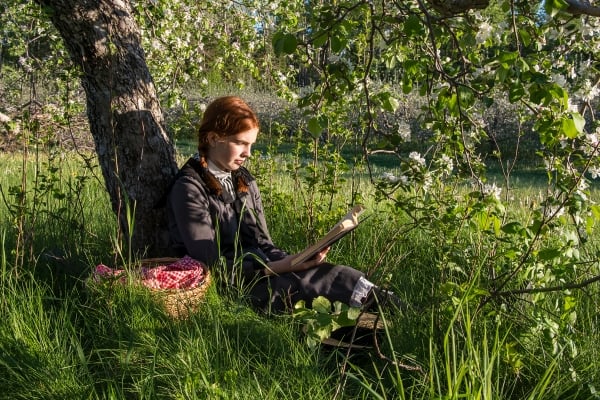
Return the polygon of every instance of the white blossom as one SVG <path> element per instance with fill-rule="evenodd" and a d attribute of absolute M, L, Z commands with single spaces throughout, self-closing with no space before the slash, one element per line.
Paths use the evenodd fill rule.
<path fill-rule="evenodd" d="M 553 160 L 544 159 L 544 164 L 546 167 L 546 171 L 550 172 L 555 171 L 556 171 L 556 168 L 555 161 Z"/>
<path fill-rule="evenodd" d="M 600 93 L 600 89 L 589 80 L 587 78 L 582 86 L 575 94 L 585 102 L 591 101 L 595 99 Z"/>
<path fill-rule="evenodd" d="M 553 73 L 555 74 L 552 74 L 551 79 L 553 82 L 562 87 L 564 87 L 567 85 L 567 81 L 565 77 L 561 74 L 557 73 Z"/>
<path fill-rule="evenodd" d="M 477 44 L 481 44 L 485 42 L 487 39 L 491 37 L 493 30 L 493 28 L 489 22 L 485 21 L 480 23 L 479 31 L 477 32 L 476 36 L 476 40 Z"/>
<path fill-rule="evenodd" d="M 400 123 L 397 130 L 398 134 L 401 138 L 402 140 L 406 142 L 410 142 L 411 138 L 411 133 L 409 125 L 405 123 Z"/>
<path fill-rule="evenodd" d="M 403 175 L 397 176 L 389 172 L 383 172 L 382 175 L 382 179 L 389 182 L 390 183 L 394 184 L 399 182 L 403 185 L 407 185 L 409 181 L 407 176 Z"/>
<path fill-rule="evenodd" d="M 424 175 L 423 190 L 426 192 L 428 192 L 431 187 L 433 183 L 433 179 L 430 173 L 428 173 Z"/>
<path fill-rule="evenodd" d="M 28 59 L 23 56 L 20 56 L 17 61 L 20 66 L 26 71 L 24 72 L 30 73 L 34 70 L 33 69 L 30 64 L 29 66 Z"/>
<path fill-rule="evenodd" d="M 592 132 L 594 133 L 586 134 L 586 138 L 590 145 L 593 146 L 597 146 L 599 140 L 596 132 Z"/>
<path fill-rule="evenodd" d="M 156 39 L 153 39 L 151 43 L 151 47 L 155 50 L 161 50 L 163 46 L 162 45 L 160 41 Z"/>
<path fill-rule="evenodd" d="M 544 216 L 549 217 L 551 216 L 557 218 L 563 215 L 564 213 L 564 208 L 559 205 L 557 206 L 550 206 L 544 207 L 543 214 Z"/>
<path fill-rule="evenodd" d="M 483 194 L 486 196 L 491 196 L 498 200 L 500 200 L 501 192 L 502 194 L 502 189 L 498 187 L 495 183 L 491 183 L 493 184 L 484 184 L 483 189 Z"/>
<path fill-rule="evenodd" d="M 567 105 L 568 111 L 573 112 L 579 112 L 579 106 L 573 102 L 571 98 L 568 98 L 567 103 Z"/>
<path fill-rule="evenodd" d="M 387 181 L 391 183 L 397 183 L 400 179 L 396 176 L 393 174 L 389 172 L 383 172 L 382 177 L 382 179 Z"/>
<path fill-rule="evenodd" d="M 409 154 L 409 158 L 417 164 L 423 166 L 425 165 L 425 160 L 418 152 L 414 151 Z"/>
<path fill-rule="evenodd" d="M 588 170 L 589 174 L 590 172 L 591 179 L 597 179 L 599 176 L 600 178 L 600 168 L 598 167 L 590 167 Z"/>
<path fill-rule="evenodd" d="M 281 82 L 285 82 L 287 79 L 287 77 L 280 71 L 277 72 L 277 77 Z"/>
<path fill-rule="evenodd" d="M 443 174 L 449 175 L 453 172 L 454 164 L 453 160 L 448 155 L 444 154 L 443 154 L 441 158 L 438 161 L 439 164 Z"/>
<path fill-rule="evenodd" d="M 571 65 L 569 68 L 568 74 L 568 78 L 572 79 L 576 79 L 577 77 L 577 73 L 575 71 L 575 67 Z"/>

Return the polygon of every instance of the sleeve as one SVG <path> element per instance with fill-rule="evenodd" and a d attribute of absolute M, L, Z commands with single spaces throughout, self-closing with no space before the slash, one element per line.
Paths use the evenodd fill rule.
<path fill-rule="evenodd" d="M 210 213 L 208 198 L 206 192 L 188 177 L 182 177 L 175 182 L 172 188 L 168 199 L 174 220 L 179 236 L 189 256 L 207 264 L 211 266 L 218 260 L 219 256 L 215 230 Z"/>

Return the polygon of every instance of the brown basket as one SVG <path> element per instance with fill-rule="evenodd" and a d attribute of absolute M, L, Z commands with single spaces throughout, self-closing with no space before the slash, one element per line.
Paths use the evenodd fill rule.
<path fill-rule="evenodd" d="M 197 311 L 205 298 L 206 292 L 211 282 L 211 275 L 208 269 L 205 269 L 205 277 L 202 283 L 197 287 L 190 289 L 150 289 L 157 297 L 163 305 L 168 314 L 175 319 L 185 319 L 191 314 Z M 179 260 L 179 258 L 162 257 L 164 258 L 151 258 L 141 260 L 139 266 L 149 268 L 158 266 L 171 264 Z"/>

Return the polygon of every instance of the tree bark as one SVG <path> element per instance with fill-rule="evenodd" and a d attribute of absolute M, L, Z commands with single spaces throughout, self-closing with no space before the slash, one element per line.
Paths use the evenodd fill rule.
<path fill-rule="evenodd" d="M 140 32 L 128 0 L 37 0 L 47 11 L 52 22 L 60 33 L 73 60 L 81 69 L 81 81 L 86 94 L 87 112 L 96 151 L 113 209 L 117 215 L 125 243 L 131 238 L 131 249 L 138 255 L 154 255 L 160 253 L 165 245 L 164 237 L 165 217 L 164 210 L 154 208 L 177 169 L 173 145 L 165 129 L 163 116 L 141 44 Z"/>

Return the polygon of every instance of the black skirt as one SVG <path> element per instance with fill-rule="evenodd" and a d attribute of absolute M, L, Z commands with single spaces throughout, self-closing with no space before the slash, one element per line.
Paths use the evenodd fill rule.
<path fill-rule="evenodd" d="M 324 296 L 332 302 L 338 301 L 348 304 L 356 284 L 364 274 L 356 269 L 347 266 L 324 263 L 316 267 L 303 271 L 293 272 L 272 276 L 264 277 L 250 284 L 248 289 L 251 301 L 254 307 L 270 312 L 280 313 L 292 310 L 294 305 L 300 300 L 304 300 L 309 308 L 312 304 L 312 300 L 319 296 Z"/>

